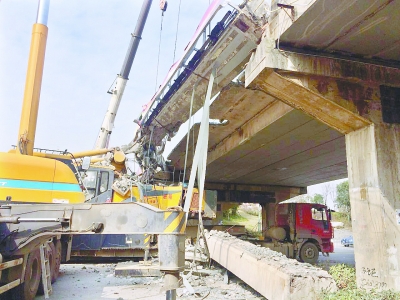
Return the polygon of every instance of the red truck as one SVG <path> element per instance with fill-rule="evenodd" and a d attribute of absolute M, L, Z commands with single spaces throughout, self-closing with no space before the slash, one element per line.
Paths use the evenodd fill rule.
<path fill-rule="evenodd" d="M 274 210 L 270 209 L 271 214 L 274 218 L 273 222 L 269 219 L 268 228 L 262 241 L 257 242 L 263 246 L 282 253 L 291 258 L 296 258 L 303 262 L 314 263 L 318 260 L 319 252 L 326 253 L 331 253 L 335 250 L 331 240 L 333 237 L 333 230 L 331 222 L 331 215 L 330 211 L 325 205 L 306 203 L 283 203 L 275 205 Z"/>

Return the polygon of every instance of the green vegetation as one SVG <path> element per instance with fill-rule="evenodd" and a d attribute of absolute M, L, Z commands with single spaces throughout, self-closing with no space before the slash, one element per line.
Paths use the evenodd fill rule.
<path fill-rule="evenodd" d="M 315 194 L 311 200 L 311 203 L 321 204 L 325 204 L 324 199 L 324 197 L 320 194 Z"/>
<path fill-rule="evenodd" d="M 347 213 L 336 212 L 332 212 L 332 221 L 335 222 L 341 222 L 343 223 L 345 228 L 350 228 L 352 227 L 351 220 L 349 220 L 349 217 Z"/>
<path fill-rule="evenodd" d="M 337 188 L 337 195 L 335 200 L 334 201 L 335 205 L 339 210 L 341 212 L 345 214 L 346 214 L 348 220 L 352 220 L 350 215 L 351 211 L 350 203 L 349 188 L 349 181 L 345 181 L 337 185 L 336 190 Z"/>
<path fill-rule="evenodd" d="M 248 220 L 248 219 L 244 217 L 243 218 L 240 214 L 236 213 L 237 214 L 227 215 L 227 216 L 223 218 L 223 223 L 226 224 L 238 225 L 242 225 L 241 223 L 249 221 Z"/>
<path fill-rule="evenodd" d="M 259 227 L 258 220 L 259 222 L 258 215 L 258 211 L 257 215 L 250 213 L 249 209 L 246 209 L 243 205 L 239 206 L 240 205 L 234 206 L 227 210 L 223 214 L 223 225 L 240 225 L 244 226 L 249 234 L 257 236 L 260 232 L 258 231 Z"/>
<path fill-rule="evenodd" d="M 227 210 L 223 212 L 223 217 L 224 221 L 225 219 L 229 221 L 233 218 L 235 218 L 236 215 L 237 217 L 237 212 L 239 205 L 238 203 L 237 205 L 233 205 L 232 207 Z"/>
<path fill-rule="evenodd" d="M 260 213 L 260 209 L 261 211 L 260 205 L 256 204 L 252 204 L 246 205 L 247 204 L 243 204 L 239 206 L 240 211 L 245 212 L 247 214 L 254 216 L 258 216 Z"/>
<path fill-rule="evenodd" d="M 400 300 L 400 294 L 392 291 L 381 291 L 371 290 L 357 289 L 356 284 L 356 273 L 355 268 L 344 264 L 339 264 L 334 266 L 330 267 L 329 272 L 332 276 L 336 283 L 339 290 L 334 293 L 328 293 L 323 295 L 321 299 L 328 300 L 349 300 L 353 299 L 370 300 Z"/>

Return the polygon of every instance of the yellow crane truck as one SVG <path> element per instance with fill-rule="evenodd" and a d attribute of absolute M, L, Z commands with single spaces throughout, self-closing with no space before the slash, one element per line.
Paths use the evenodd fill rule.
<path fill-rule="evenodd" d="M 184 250 L 178 245 L 183 245 L 187 214 L 181 211 L 165 211 L 144 203 L 110 203 L 105 204 L 85 203 L 85 196 L 70 164 L 70 159 L 66 159 L 67 164 L 46 154 L 34 154 L 34 143 L 46 44 L 49 0 L 39 0 L 37 21 L 33 26 L 32 37 L 21 119 L 16 149 L 7 153 L 0 152 L 0 299 L 32 300 L 38 291 L 44 293 L 46 298 L 52 293 L 51 283 L 56 280 L 61 262 L 69 260 L 73 234 L 158 234 L 160 254 L 160 270 L 166 274 L 164 287 L 167 291 L 167 299 L 176 299 L 176 289 L 179 285 L 179 272 L 184 268 Z"/>

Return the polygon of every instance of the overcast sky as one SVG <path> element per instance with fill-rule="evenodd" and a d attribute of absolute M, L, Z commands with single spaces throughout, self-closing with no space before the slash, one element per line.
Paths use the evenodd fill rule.
<path fill-rule="evenodd" d="M 47 45 L 38 121 L 36 133 L 35 147 L 60 150 L 67 149 L 72 152 L 92 149 L 112 95 L 106 93 L 120 71 L 142 3 L 142 0 L 52 0 L 50 4 Z M 2 0 L 0 4 L 0 118 L 1 130 L 0 151 L 7 151 L 16 144 L 24 89 L 32 26 L 36 20 L 38 0 Z M 143 105 L 149 101 L 155 92 L 161 17 L 158 0 L 154 0 L 149 15 L 119 110 L 111 138 L 110 146 L 120 146 L 131 141 L 136 126 L 132 121 L 140 115 Z M 206 0 L 187 1 L 181 0 L 181 9 L 175 61 L 182 55 L 210 1 Z M 164 14 L 158 84 L 162 82 L 173 62 L 179 0 L 169 0 L 168 11 Z"/>

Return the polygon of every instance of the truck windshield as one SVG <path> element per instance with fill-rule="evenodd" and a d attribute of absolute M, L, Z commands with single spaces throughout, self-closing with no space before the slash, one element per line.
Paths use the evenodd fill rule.
<path fill-rule="evenodd" d="M 82 181 L 84 185 L 87 189 L 95 189 L 96 187 L 97 172 L 95 171 L 86 171 L 82 177 Z"/>
<path fill-rule="evenodd" d="M 97 172 L 95 171 L 86 171 L 82 176 L 82 182 L 85 188 L 85 191 L 87 191 L 87 193 L 85 193 L 85 199 L 86 201 L 92 199 L 96 194 L 96 190 Z"/>
<path fill-rule="evenodd" d="M 323 224 L 324 229 L 329 229 L 328 223 L 327 212 L 326 208 L 312 208 L 312 219 L 314 220 L 321 221 Z"/>

